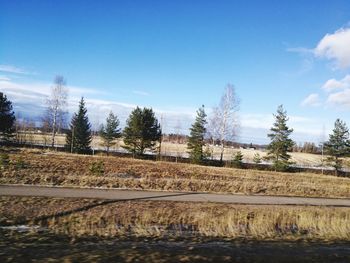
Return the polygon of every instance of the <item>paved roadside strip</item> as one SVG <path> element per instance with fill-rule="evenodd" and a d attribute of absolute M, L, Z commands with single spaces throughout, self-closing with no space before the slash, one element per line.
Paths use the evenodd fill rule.
<path fill-rule="evenodd" d="M 152 200 L 173 201 L 206 202 L 241 204 L 268 205 L 293 205 L 316 206 L 349 207 L 350 209 L 350 199 L 320 198 L 293 197 L 279 196 L 248 195 L 228 194 L 197 193 L 193 192 L 176 192 L 150 191 L 115 189 L 81 188 L 58 187 L 42 186 L 18 185 L 0 185 L 0 196 L 28 196 L 49 197 L 72 198 L 89 198 L 115 200 Z"/>

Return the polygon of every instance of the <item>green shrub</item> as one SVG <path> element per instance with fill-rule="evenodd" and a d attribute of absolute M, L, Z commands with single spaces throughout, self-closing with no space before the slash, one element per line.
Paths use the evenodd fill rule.
<path fill-rule="evenodd" d="M 102 176 L 104 173 L 104 162 L 100 160 L 101 161 L 94 162 L 90 165 L 89 169 L 92 174 L 95 175 Z"/>
<path fill-rule="evenodd" d="M 242 168 L 243 166 L 243 155 L 241 151 L 238 151 L 233 157 L 231 161 L 231 166 L 235 168 Z"/>
<path fill-rule="evenodd" d="M 275 161 L 273 164 L 273 169 L 274 167 L 275 171 L 284 172 L 286 172 L 290 170 L 290 165 L 294 163 L 286 161 Z"/>

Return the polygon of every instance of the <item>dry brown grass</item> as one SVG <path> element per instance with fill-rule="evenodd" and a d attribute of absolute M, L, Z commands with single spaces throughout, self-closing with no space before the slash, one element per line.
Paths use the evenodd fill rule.
<path fill-rule="evenodd" d="M 322 162 L 322 156 L 316 154 L 304 153 L 293 152 L 291 155 L 291 161 L 295 162 L 296 164 L 308 166 L 320 166 Z M 257 153 L 262 157 L 266 156 L 266 152 L 261 150 L 241 149 L 234 148 L 230 147 L 226 147 L 223 156 L 224 160 L 231 160 L 233 155 L 238 151 L 241 151 L 244 157 L 244 162 L 253 162 L 254 155 Z M 182 144 L 167 142 L 163 142 L 161 149 L 163 155 L 171 155 L 181 157 L 186 157 L 188 149 L 186 144 Z M 22 140 L 26 141 L 29 143 L 34 143 L 50 145 L 51 141 L 51 134 L 47 134 L 43 133 L 42 134 L 36 133 L 34 134 L 28 133 L 21 134 Z M 104 149 L 102 139 L 98 136 L 93 136 L 92 147 L 100 149 Z M 214 158 L 218 159 L 220 158 L 221 148 L 218 146 L 210 147 Z M 56 137 L 56 143 L 60 145 L 65 145 L 65 135 L 59 133 Z M 119 139 L 115 145 L 111 147 L 111 150 L 120 150 L 123 145 L 123 140 Z M 348 167 L 349 158 L 347 158 L 345 164 Z M 324 159 L 327 157 L 325 155 Z"/>
<path fill-rule="evenodd" d="M 158 237 L 193 237 L 228 238 L 232 239 L 243 238 L 262 240 L 309 240 L 350 241 L 350 209 L 344 208 L 309 207 L 285 206 L 264 206 L 234 205 L 207 203 L 170 202 L 154 201 L 128 201 L 126 202 L 117 202 L 95 207 L 87 210 L 60 217 L 52 217 L 39 223 L 48 227 L 58 233 L 74 236 L 84 236 L 88 235 L 113 237 L 117 236 Z M 69 208 L 75 208 L 79 205 L 84 206 L 88 204 L 88 200 L 68 199 L 57 199 L 20 197 L 0 197 L 0 222 L 6 220 L 14 223 L 19 219 L 25 218 L 32 221 L 39 216 L 52 214 L 52 211 L 61 212 Z M 26 207 L 24 212 L 22 207 Z"/>
<path fill-rule="evenodd" d="M 205 167 L 196 165 L 138 160 L 129 158 L 109 157 L 87 156 L 59 153 L 22 150 L 15 153 L 10 153 L 10 158 L 13 162 L 20 157 L 28 167 L 21 169 L 17 169 L 13 166 L 0 171 L 0 184 L 27 184 L 98 187 L 141 189 L 176 191 L 191 191 L 225 193 L 233 193 L 277 195 L 323 197 L 350 197 L 350 178 L 342 178 L 331 176 L 303 173 L 283 173 L 264 171 L 235 169 L 231 168 Z M 101 176 L 92 174 L 89 168 L 92 162 L 103 161 L 105 174 Z"/>

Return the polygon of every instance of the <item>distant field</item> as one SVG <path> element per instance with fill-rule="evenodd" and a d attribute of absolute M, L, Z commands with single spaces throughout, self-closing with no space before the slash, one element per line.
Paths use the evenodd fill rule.
<path fill-rule="evenodd" d="M 310 166 L 317 167 L 322 165 L 322 156 L 315 154 L 292 152 L 294 153 L 290 153 L 292 157 L 292 161 L 299 165 L 306 166 Z M 243 153 L 245 162 L 253 162 L 254 155 L 258 152 L 261 157 L 267 156 L 265 151 L 249 149 L 240 149 L 236 148 L 226 147 L 224 153 L 224 160 L 231 160 L 233 155 L 238 151 L 240 151 Z M 168 155 L 180 157 L 187 157 L 187 145 L 167 142 L 162 143 L 161 151 L 163 155 Z M 27 133 L 27 134 L 21 134 L 22 140 L 39 144 L 50 145 L 51 143 L 51 136 L 48 134 L 33 134 Z M 91 146 L 95 149 L 104 150 L 101 138 L 98 136 L 94 136 Z M 213 153 L 213 159 L 219 159 L 221 150 L 219 146 L 208 146 Z M 56 136 L 56 145 L 65 145 L 65 135 L 60 134 Z M 123 141 L 120 139 L 115 146 L 111 147 L 110 151 L 118 151 L 122 150 Z M 324 155 L 324 160 L 326 157 Z"/>
<path fill-rule="evenodd" d="M 56 185 L 90 187 L 100 187 L 181 191 L 191 191 L 225 193 L 257 194 L 272 195 L 302 196 L 319 197 L 350 197 L 350 178 L 343 178 L 326 175 L 321 175 L 306 173 L 282 173 L 267 171 L 249 170 L 218 167 L 211 167 L 179 163 L 159 162 L 117 157 L 88 156 L 48 151 L 15 149 L 8 152 L 12 165 L 0 171 L 0 184 L 23 184 Z M 102 161 L 104 165 L 104 173 L 99 175 L 90 171 L 91 165 Z"/>

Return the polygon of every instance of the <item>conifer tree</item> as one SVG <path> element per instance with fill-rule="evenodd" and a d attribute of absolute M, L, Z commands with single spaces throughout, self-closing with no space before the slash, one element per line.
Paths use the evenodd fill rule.
<path fill-rule="evenodd" d="M 207 125 L 206 116 L 207 116 L 204 110 L 204 104 L 202 107 L 198 109 L 197 114 L 195 121 L 190 129 L 190 135 L 188 141 L 187 147 L 189 150 L 189 156 L 192 163 L 196 163 L 198 164 L 203 162 L 205 155 L 204 157 L 203 147 L 205 144 L 204 138 L 206 131 L 206 123 Z"/>
<path fill-rule="evenodd" d="M 236 168 L 242 168 L 243 164 L 243 155 L 241 151 L 238 151 L 233 157 L 232 162 L 231 160 L 231 165 Z"/>
<path fill-rule="evenodd" d="M 261 157 L 259 153 L 255 153 L 253 158 L 253 162 L 256 164 L 260 164 L 262 162 Z"/>
<path fill-rule="evenodd" d="M 154 152 L 156 144 L 161 138 L 161 129 L 157 119 L 152 109 L 150 108 L 140 108 L 138 107 L 132 111 L 127 121 L 126 126 L 123 132 L 124 138 L 124 148 L 135 155 L 140 155 L 144 154 L 145 150 L 148 149 Z"/>
<path fill-rule="evenodd" d="M 271 133 L 267 134 L 271 141 L 267 148 L 268 150 L 267 159 L 272 160 L 274 165 L 275 170 L 284 171 L 288 169 L 291 162 L 289 161 L 290 157 L 288 153 L 291 149 L 295 143 L 289 137 L 293 130 L 287 126 L 287 122 L 289 119 L 287 116 L 287 112 L 284 110 L 283 105 L 280 105 L 277 110 L 277 115 L 274 114 L 275 120 L 272 128 L 270 129 Z"/>
<path fill-rule="evenodd" d="M 8 141 L 12 136 L 14 129 L 15 117 L 11 101 L 6 98 L 8 97 L 1 92 L 0 93 L 0 140 Z"/>
<path fill-rule="evenodd" d="M 107 155 L 109 155 L 109 151 L 110 147 L 116 144 L 115 140 L 120 137 L 121 137 L 121 130 L 119 127 L 119 121 L 116 115 L 115 116 L 111 110 L 106 120 L 106 126 L 102 125 L 100 130 L 99 133 L 103 140 L 103 143 L 106 148 L 107 152 Z"/>
<path fill-rule="evenodd" d="M 67 133 L 66 138 L 66 148 L 74 153 L 82 153 L 86 154 L 91 152 L 90 144 L 92 140 L 91 128 L 91 124 L 89 122 L 87 114 L 87 110 L 85 106 L 85 102 L 82 96 L 79 106 L 78 112 L 73 115 L 71 122 L 70 129 Z"/>
<path fill-rule="evenodd" d="M 329 135 L 329 140 L 324 144 L 324 148 L 325 152 L 329 155 L 328 161 L 335 169 L 335 175 L 339 175 L 338 174 L 342 167 L 342 157 L 349 156 L 350 152 L 349 130 L 345 122 L 344 122 L 337 118 L 334 125 L 333 133 Z"/>

